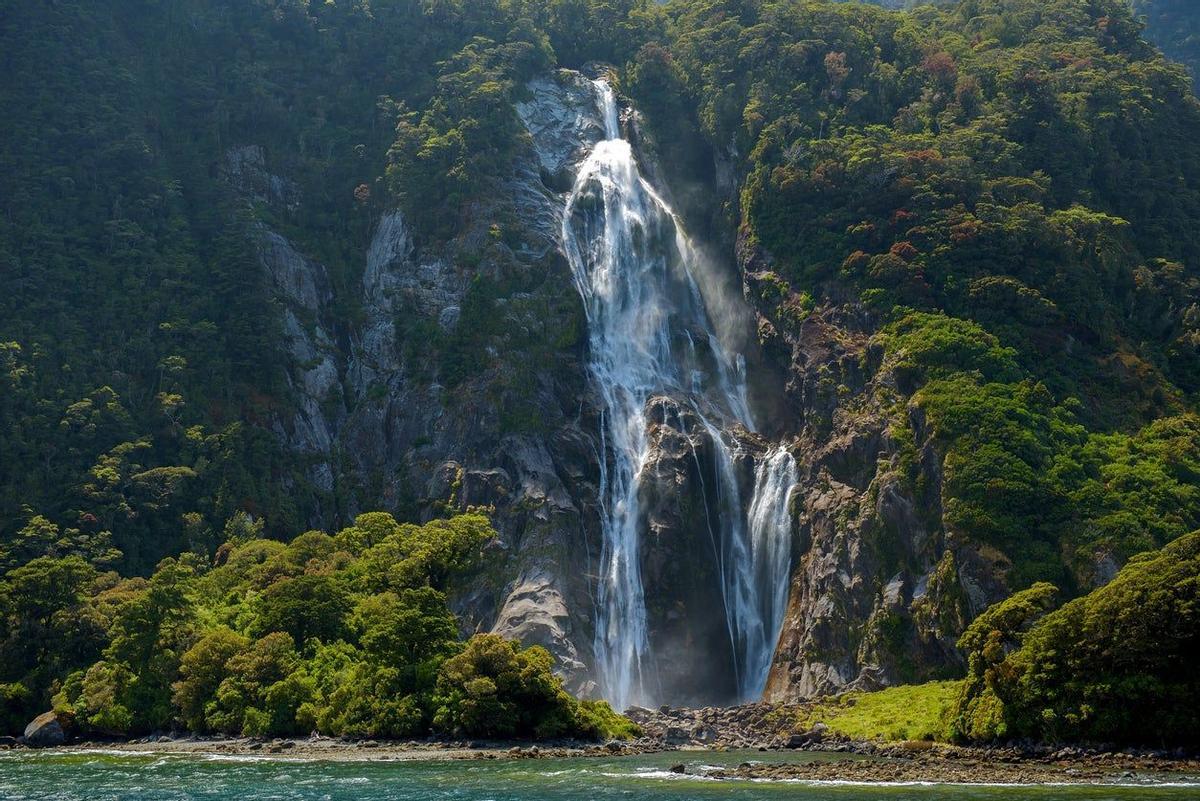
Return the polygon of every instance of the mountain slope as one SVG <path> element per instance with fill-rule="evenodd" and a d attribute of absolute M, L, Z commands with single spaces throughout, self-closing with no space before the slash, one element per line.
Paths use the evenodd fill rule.
<path fill-rule="evenodd" d="M 666 158 L 701 185 L 731 174 L 723 207 L 700 209 L 719 225 L 735 226 L 748 295 L 760 313 L 760 334 L 789 382 L 777 416 L 798 437 L 802 466 L 798 540 L 802 555 L 772 685 L 778 695 L 832 691 L 848 680 L 870 683 L 934 677 L 955 659 L 952 632 L 1004 594 L 1044 578 L 1078 588 L 1104 582 L 1127 556 L 1192 530 L 1197 510 L 1197 275 L 1195 137 L 1198 107 L 1184 79 L 1145 44 L 1123 3 L 1028 3 L 996 0 L 893 14 L 862 6 L 815 3 L 690 3 L 673 6 L 672 44 L 642 50 L 630 83 Z M 700 135 L 719 167 L 681 146 Z"/>
<path fill-rule="evenodd" d="M 1145 20 L 1145 34 L 1148 39 L 1158 45 L 1168 57 L 1183 64 L 1194 78 L 1200 65 L 1200 9 L 1186 0 L 1132 0 L 1134 15 Z"/>
<path fill-rule="evenodd" d="M 1182 71 L 1162 60 L 1120 0 L 972 0 L 904 12 L 813 0 L 678 0 L 661 8 L 648 2 L 327 3 L 124 0 L 20 5 L 0 22 L 3 106 L 25 110 L 0 120 L 0 266 L 7 290 L 0 299 L 0 572 L 42 556 L 74 556 L 139 575 L 183 548 L 213 556 L 223 541 L 344 527 L 361 511 L 383 507 L 410 521 L 488 506 L 500 536 L 481 570 L 451 598 L 465 622 L 550 646 L 578 690 L 590 690 L 602 458 L 601 404 L 585 370 L 587 321 L 560 247 L 562 195 L 601 127 L 587 81 L 558 67 L 609 71 L 629 101 L 625 123 L 644 170 L 672 199 L 692 237 L 711 245 L 717 274 L 743 287 L 758 337 L 746 346 L 756 416 L 798 459 L 788 611 L 769 691 L 780 698 L 942 676 L 964 668 L 955 640 L 989 604 L 1043 579 L 1073 594 L 1106 582 L 1130 556 L 1200 527 L 1200 228 L 1200 108 Z M 689 622 L 717 603 L 701 524 L 712 457 L 657 421 L 652 537 L 643 553 L 656 610 L 690 636 L 712 620 Z M 720 667 L 685 700 L 706 702 Z"/>

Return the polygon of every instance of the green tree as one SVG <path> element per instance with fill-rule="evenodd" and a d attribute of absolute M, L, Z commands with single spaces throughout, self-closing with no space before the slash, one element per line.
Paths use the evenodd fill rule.
<path fill-rule="evenodd" d="M 264 591 L 258 604 L 255 631 L 265 634 L 272 632 L 284 632 L 291 636 L 294 642 L 302 646 L 313 638 L 328 642 L 338 639 L 345 632 L 345 618 L 350 610 L 350 601 L 345 591 L 335 578 L 321 575 L 305 575 L 282 580 L 270 586 Z"/>
<path fill-rule="evenodd" d="M 545 649 L 536 646 L 522 649 L 518 644 L 491 634 L 477 634 L 470 639 L 462 653 L 446 661 L 438 677 L 435 725 L 441 731 L 456 735 L 499 737 L 551 737 L 568 735 L 575 730 L 578 705 L 562 688 L 561 680 L 552 673 L 552 657 Z"/>
<path fill-rule="evenodd" d="M 77 555 L 62 558 L 40 557 L 8 572 L 0 581 L 0 686 L 4 686 L 3 707 L 8 729 L 20 728 L 34 716 L 48 707 L 54 683 L 72 671 L 89 664 L 99 656 L 107 641 L 104 620 L 86 605 L 86 599 L 97 576 L 96 570 Z"/>
<path fill-rule="evenodd" d="M 172 702 L 185 725 L 195 731 L 205 731 L 210 727 L 205 713 L 207 707 L 230 672 L 229 662 L 235 657 L 246 652 L 253 645 L 250 639 L 228 629 L 220 628 L 208 632 L 183 654 L 180 661 L 179 679 L 172 684 Z"/>

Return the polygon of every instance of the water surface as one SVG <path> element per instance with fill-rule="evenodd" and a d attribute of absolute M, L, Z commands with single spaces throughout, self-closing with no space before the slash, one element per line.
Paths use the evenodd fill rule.
<path fill-rule="evenodd" d="M 274 757 L 232 757 L 61 752 L 0 752 L 0 799 L 51 801 L 188 801 L 195 799 L 261 801 L 536 801 L 627 799 L 642 801 L 688 801 L 708 799 L 735 799 L 739 801 L 1003 801 L 1193 801 L 1200 796 L 1200 787 L 981 787 L 922 785 L 880 786 L 719 781 L 673 774 L 666 770 L 673 764 L 733 766 L 755 754 L 668 754 L 598 759 L 382 762 L 305 760 Z"/>

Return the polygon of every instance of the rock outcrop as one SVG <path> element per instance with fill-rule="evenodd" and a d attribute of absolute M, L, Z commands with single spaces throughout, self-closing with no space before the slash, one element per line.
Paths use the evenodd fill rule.
<path fill-rule="evenodd" d="M 23 739 L 26 745 L 37 748 L 60 746 L 66 741 L 66 732 L 61 720 L 56 712 L 48 711 L 38 716 L 25 727 L 23 734 Z"/>
<path fill-rule="evenodd" d="M 892 375 L 870 340 L 877 323 L 851 299 L 814 309 L 800 322 L 778 316 L 788 303 L 763 303 L 757 308 L 765 352 L 783 366 L 787 376 L 782 415 L 793 427 L 801 479 L 795 496 L 795 562 L 787 612 L 765 695 L 768 700 L 784 701 L 935 678 L 957 668 L 961 659 L 953 644 L 971 617 L 1008 593 L 1002 577 L 986 554 L 958 540 L 942 526 L 940 457 L 929 441 L 917 453 L 918 482 L 902 469 L 900 447 L 890 433 L 898 407 L 919 439 L 927 437 L 919 408 L 903 405 Z M 744 246 L 741 253 L 748 298 L 761 297 L 760 282 L 771 280 L 769 255 Z"/>

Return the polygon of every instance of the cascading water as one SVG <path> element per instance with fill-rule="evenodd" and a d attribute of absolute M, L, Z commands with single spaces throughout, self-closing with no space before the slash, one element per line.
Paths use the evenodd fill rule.
<path fill-rule="evenodd" d="M 738 452 L 724 432 L 737 425 L 752 431 L 742 359 L 727 352 L 716 334 L 691 271 L 696 255 L 671 209 L 641 176 L 630 144 L 621 138 L 616 100 L 607 82 L 594 82 L 607 133 L 583 163 L 565 207 L 562 240 L 588 320 L 590 372 L 603 401 L 600 503 L 603 547 L 598 585 L 595 648 L 599 679 L 606 697 L 618 708 L 654 702 L 654 680 L 648 673 L 650 643 L 639 553 L 640 536 L 639 479 L 651 453 L 647 412 L 655 398 L 669 398 L 695 413 L 715 447 L 715 486 L 705 488 L 716 500 L 708 528 L 716 554 L 739 700 L 751 699 L 761 694 L 781 621 L 790 563 L 786 498 L 795 478 L 792 458 L 780 448 L 757 465 L 755 491 L 748 508 L 743 506 L 733 465 Z M 706 338 L 709 352 L 701 357 L 695 344 L 697 334 Z"/>
<path fill-rule="evenodd" d="M 748 677 L 743 700 L 757 699 L 762 695 L 786 610 L 791 559 L 790 543 L 787 535 L 790 530 L 789 493 L 798 480 L 795 459 L 785 448 L 779 447 L 765 456 L 756 466 L 755 493 L 748 511 L 748 524 L 750 536 L 750 558 L 744 563 L 747 574 L 739 586 L 756 588 L 737 597 L 736 617 L 747 621 L 742 631 L 745 638 L 741 652 L 744 662 L 742 675 Z"/>

